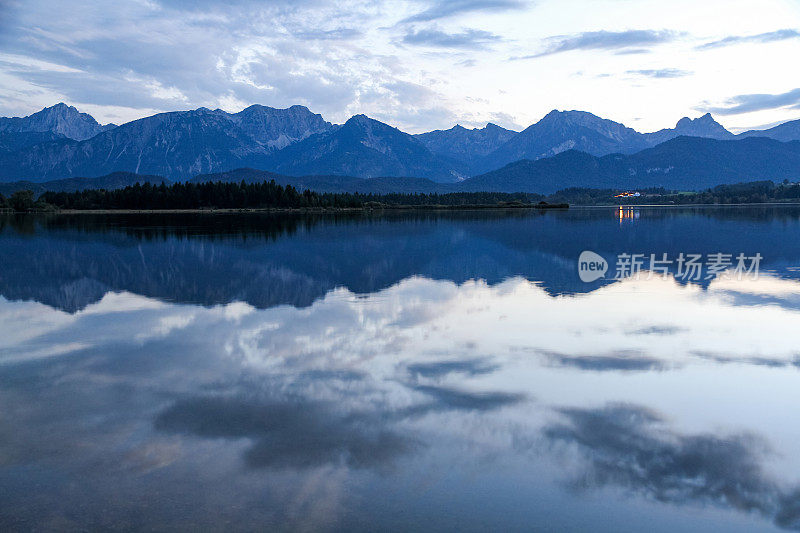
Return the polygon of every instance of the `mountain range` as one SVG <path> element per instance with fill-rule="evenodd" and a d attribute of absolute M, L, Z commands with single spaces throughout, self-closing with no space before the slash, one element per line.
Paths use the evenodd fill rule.
<path fill-rule="evenodd" d="M 244 168 L 270 172 L 281 179 L 339 191 L 352 189 L 441 191 L 454 190 L 492 190 L 548 192 L 570 186 L 637 188 L 656 185 L 676 189 L 698 189 L 733 180 L 800 178 L 797 154 L 800 137 L 800 120 L 734 135 L 707 114 L 695 119 L 683 118 L 672 128 L 643 134 L 622 124 L 581 111 L 554 111 L 518 133 L 490 123 L 484 128 L 467 129 L 461 126 L 413 135 L 361 114 L 338 126 L 298 104 L 283 110 L 255 104 L 237 113 L 206 109 L 161 113 L 119 125 L 100 125 L 94 118 L 62 103 L 22 118 L 0 118 L 0 182 L 49 182 L 73 178 L 93 178 L 117 174 L 108 184 L 121 187 L 131 176 L 146 175 L 149 180 L 184 181 L 202 175 L 227 173 Z M 365 180 L 382 178 L 367 187 Z"/>

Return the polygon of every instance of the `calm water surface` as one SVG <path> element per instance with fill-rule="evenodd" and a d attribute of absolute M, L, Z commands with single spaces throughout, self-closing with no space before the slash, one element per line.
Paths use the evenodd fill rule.
<path fill-rule="evenodd" d="M 321 530 L 770 531 L 800 529 L 800 208 L 763 207 L 704 209 L 579 209 L 543 213 L 465 212 L 321 217 L 237 215 L 0 217 L 0 529 Z M 582 250 L 594 250 L 613 262 L 618 253 L 760 253 L 763 257 L 759 280 L 713 279 L 689 284 L 672 276 L 582 283 L 576 261 Z"/>

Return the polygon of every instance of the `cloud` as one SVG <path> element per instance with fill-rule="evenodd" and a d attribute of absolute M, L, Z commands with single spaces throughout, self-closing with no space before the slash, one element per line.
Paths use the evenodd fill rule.
<path fill-rule="evenodd" d="M 725 101 L 723 105 L 715 106 L 707 105 L 699 106 L 696 110 L 708 112 L 719 115 L 732 115 L 786 107 L 791 107 L 795 109 L 800 109 L 800 87 L 783 93 L 775 94 L 747 94 L 734 96 Z"/>
<path fill-rule="evenodd" d="M 307 30 L 299 32 L 295 36 L 303 39 L 330 40 L 344 40 L 355 39 L 362 36 L 364 32 L 355 28 L 336 28 L 338 29 L 324 30 Z"/>
<path fill-rule="evenodd" d="M 795 490 L 785 491 L 762 469 L 762 459 L 768 452 L 766 446 L 755 436 L 747 434 L 724 436 L 702 434 L 684 435 L 670 431 L 660 416 L 651 410 L 628 404 L 613 404 L 597 409 L 564 409 L 560 411 L 567 421 L 544 428 L 544 436 L 553 443 L 566 445 L 577 450 L 586 461 L 585 469 L 574 482 L 575 487 L 584 489 L 608 486 L 618 486 L 658 501 L 674 504 L 707 504 L 749 512 L 756 512 L 772 520 L 781 527 L 796 529 L 800 523 L 800 492 Z"/>
<path fill-rule="evenodd" d="M 789 360 L 777 358 L 770 358 L 759 356 L 746 357 L 738 356 L 731 356 L 726 354 L 700 350 L 695 350 L 688 353 L 699 358 L 722 364 L 744 364 L 767 367 L 769 368 L 800 367 L 800 360 L 797 359 Z"/>
<path fill-rule="evenodd" d="M 687 329 L 682 327 L 667 325 L 653 325 L 651 326 L 643 327 L 626 331 L 626 335 L 675 335 L 675 334 L 687 331 Z"/>
<path fill-rule="evenodd" d="M 651 52 L 647 49 L 638 48 L 634 48 L 630 49 L 626 49 L 615 52 L 615 55 L 633 55 L 646 54 Z"/>
<path fill-rule="evenodd" d="M 718 48 L 734 45 L 748 43 L 766 43 L 798 38 L 800 37 L 800 31 L 793 29 L 784 29 L 775 31 L 747 36 L 729 36 L 717 41 L 713 41 L 697 46 L 696 49 L 703 50 Z"/>
<path fill-rule="evenodd" d="M 159 111 L 204 107 L 235 111 L 254 102 L 283 108 L 299 103 L 337 122 L 357 113 L 392 115 L 407 107 L 420 107 L 417 102 L 386 99 L 385 85 L 415 77 L 413 72 L 387 51 L 390 45 L 373 47 L 366 34 L 381 22 L 381 9 L 360 2 L 332 5 L 315 2 L 272 2 L 232 1 L 223 3 L 139 2 L 122 5 L 111 18 L 96 2 L 88 1 L 62 12 L 47 7 L 47 3 L 29 4 L 23 9 L 14 10 L 0 35 L 3 57 L 0 66 L 0 114 L 23 115 L 60 100 L 82 107 L 93 103 L 97 119 L 106 122 L 105 110 L 125 105 L 127 117 L 115 117 L 114 122 L 123 122 Z M 475 38 L 475 46 L 489 38 L 486 34 L 466 32 L 454 35 L 451 44 L 469 48 L 469 38 Z"/>
<path fill-rule="evenodd" d="M 516 0 L 436 0 L 430 3 L 430 7 L 414 15 L 403 20 L 402 22 L 426 22 L 469 13 L 478 12 L 499 12 L 511 10 L 517 10 L 526 8 L 530 3 L 526 1 Z"/>
<path fill-rule="evenodd" d="M 448 48 L 475 49 L 484 48 L 487 44 L 501 40 L 499 36 L 486 31 L 471 29 L 467 29 L 459 33 L 448 33 L 434 29 L 424 29 L 417 31 L 411 30 L 403 37 L 402 42 L 406 44 L 421 46 L 426 46 Z"/>
<path fill-rule="evenodd" d="M 693 74 L 694 72 L 672 68 L 666 68 L 664 69 L 657 69 L 653 70 L 649 69 L 639 70 L 628 70 L 627 73 L 630 74 L 654 78 L 675 78 L 688 76 Z"/>
<path fill-rule="evenodd" d="M 650 46 L 672 41 L 678 38 L 681 34 L 677 32 L 666 30 L 629 30 L 619 32 L 599 31 L 587 32 L 566 36 L 557 36 L 547 39 L 547 46 L 543 51 L 535 54 L 512 58 L 513 59 L 525 59 L 541 57 L 576 50 L 616 50 L 625 51 L 632 48 L 638 53 L 642 52 L 642 47 Z"/>

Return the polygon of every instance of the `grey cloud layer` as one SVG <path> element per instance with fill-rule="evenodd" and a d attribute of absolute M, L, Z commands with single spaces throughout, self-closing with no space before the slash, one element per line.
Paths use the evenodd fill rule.
<path fill-rule="evenodd" d="M 473 29 L 469 29 L 456 33 L 448 33 L 435 29 L 424 29 L 416 31 L 410 31 L 403 37 L 402 42 L 407 44 L 451 48 L 474 49 L 483 48 L 489 43 L 499 41 L 501 37 L 486 31 Z"/>
<path fill-rule="evenodd" d="M 429 7 L 418 13 L 404 20 L 404 22 L 422 22 L 436 20 L 473 12 L 497 12 L 501 11 L 522 9 L 528 6 L 529 2 L 518 0 L 435 0 L 429 3 Z"/>
<path fill-rule="evenodd" d="M 556 36 L 549 39 L 546 48 L 538 53 L 517 58 L 524 59 L 540 57 L 576 50 L 619 50 L 623 52 L 634 47 L 638 53 L 642 48 L 675 40 L 681 35 L 677 32 L 668 30 L 629 30 L 619 32 L 599 31 L 585 32 L 577 34 L 564 36 Z"/>
<path fill-rule="evenodd" d="M 717 106 L 702 106 L 697 109 L 720 115 L 731 115 L 743 113 L 787 107 L 791 107 L 795 109 L 800 109 L 800 87 L 783 93 L 775 94 L 747 94 L 734 96 L 726 101 L 723 105 Z"/>
<path fill-rule="evenodd" d="M 306 105 L 336 121 L 348 118 L 351 105 L 375 115 L 391 116 L 411 112 L 420 125 L 436 126 L 442 116 L 441 97 L 417 99 L 419 92 L 403 92 L 405 67 L 397 57 L 383 54 L 362 45 L 366 29 L 380 26 L 381 16 L 379 5 L 356 1 L 334 6 L 319 2 L 292 3 L 286 2 L 259 3 L 240 1 L 184 5 L 180 2 L 120 5 L 113 13 L 91 2 L 79 3 L 66 12 L 38 4 L 12 10 L 0 38 L 5 53 L 10 54 L 1 70 L 74 104 L 84 103 L 152 111 L 207 107 L 239 108 L 256 102 L 283 108 L 295 104 Z M 462 34 L 436 35 L 422 33 L 417 39 L 439 40 L 433 45 L 466 48 L 480 46 L 494 37 L 487 33 L 469 29 Z M 0 114 L 16 114 L 14 110 L 26 107 L 27 95 L 12 91 L 0 98 Z M 31 67 L 31 59 L 52 64 L 55 68 Z"/>
<path fill-rule="evenodd" d="M 702 44 L 696 48 L 702 50 L 717 48 L 746 43 L 765 43 L 791 39 L 800 37 L 800 31 L 793 29 L 783 29 L 776 31 L 763 33 L 755 35 L 745 36 L 729 36 L 722 39 Z"/>
<path fill-rule="evenodd" d="M 638 75 L 653 78 L 676 78 L 688 76 L 692 74 L 692 72 L 673 68 L 667 68 L 663 69 L 653 69 L 631 70 L 627 71 L 628 74 Z"/>

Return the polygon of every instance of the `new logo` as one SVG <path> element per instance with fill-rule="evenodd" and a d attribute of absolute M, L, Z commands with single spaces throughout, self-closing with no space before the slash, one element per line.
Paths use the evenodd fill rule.
<path fill-rule="evenodd" d="M 603 277 L 608 269 L 608 262 L 601 256 L 594 252 L 586 250 L 581 253 L 578 260 L 578 272 L 580 279 L 584 282 L 592 282 Z"/>

